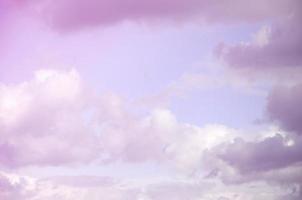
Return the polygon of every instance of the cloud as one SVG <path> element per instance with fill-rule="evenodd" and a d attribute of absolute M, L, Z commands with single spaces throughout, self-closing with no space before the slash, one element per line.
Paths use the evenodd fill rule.
<path fill-rule="evenodd" d="M 225 145 L 219 146 L 218 157 L 219 157 L 230 165 L 238 169 L 240 173 L 245 174 L 273 170 L 283 168 L 294 165 L 302 161 L 301 150 L 302 152 L 302 142 L 301 138 L 297 138 L 293 141 L 294 140 L 287 139 L 280 135 L 274 135 L 276 136 L 265 138 L 264 140 L 257 142 L 247 142 L 241 139 L 237 139 L 233 142 Z"/>
<path fill-rule="evenodd" d="M 55 178 L 43 179 L 33 179 L 29 177 L 24 177 L 12 174 L 4 174 L 0 179 L 0 197 L 4 200 L 70 200 L 74 199 L 81 200 L 87 200 L 85 199 L 96 200 L 102 198 L 110 200 L 144 200 L 142 199 L 162 200 L 173 196 L 176 199 L 184 199 L 182 198 L 197 199 L 204 195 L 206 188 L 211 188 L 208 186 L 190 181 L 162 181 L 151 183 L 143 184 L 139 182 L 126 180 L 122 181 L 111 181 L 110 178 L 106 178 L 105 183 L 103 177 L 88 177 L 84 176 Z"/>
<path fill-rule="evenodd" d="M 255 191 L 257 195 L 251 199 L 257 198 L 270 199 L 281 199 L 286 196 L 289 199 L 299 199 L 301 196 L 301 187 L 302 177 L 300 172 L 302 169 L 302 159 L 301 155 L 302 147 L 302 139 L 300 136 L 281 133 L 283 135 L 277 134 L 259 139 L 244 139 L 243 135 L 235 140 L 223 143 L 215 147 L 204 153 L 201 166 L 209 172 L 208 176 L 204 176 L 205 179 L 221 180 L 225 185 L 245 188 L 249 188 L 249 184 L 257 186 L 256 185 L 263 183 L 268 187 L 273 186 L 278 188 L 272 190 L 276 193 L 270 197 L 258 194 L 262 190 L 258 188 Z M 291 191 L 288 193 L 284 193 L 284 190 Z M 280 193 L 276 191 L 281 190 Z"/>
<path fill-rule="evenodd" d="M 202 165 L 202 158 L 205 152 L 222 143 L 234 139 L 238 133 L 234 130 L 225 126 L 221 125 L 208 125 L 204 127 L 200 127 L 188 124 L 185 124 L 178 129 L 182 131 L 178 134 L 177 139 L 168 146 L 167 147 L 166 151 L 170 158 L 172 162 L 177 168 L 183 172 L 190 174 L 194 173 L 195 171 L 199 171 Z M 206 167 L 201 170 L 207 170 Z"/>
<path fill-rule="evenodd" d="M 300 103 L 302 99 L 302 83 L 291 86 L 281 86 L 277 87 L 272 91 L 268 97 L 268 101 L 267 110 L 269 116 L 272 121 L 276 121 L 286 130 L 294 132 L 298 134 L 302 134 L 302 127 L 301 123 L 302 115 L 302 111 L 300 108 Z"/>
<path fill-rule="evenodd" d="M 86 199 L 95 200 L 102 198 L 110 200 L 166 200 L 167 198 L 182 199 L 189 199 L 196 200 L 201 198 L 207 200 L 227 199 L 246 200 L 251 200 L 256 198 L 266 200 L 273 200 L 279 197 L 284 196 L 292 197 L 291 193 L 283 189 L 273 186 L 262 184 L 231 186 L 224 185 L 217 182 L 208 182 L 197 180 L 189 180 L 185 179 L 173 180 L 160 180 L 143 183 L 139 181 L 131 180 L 110 181 L 110 178 L 106 178 L 105 184 L 103 177 L 89 177 L 85 176 L 69 177 L 42 179 L 38 179 L 11 174 L 2 173 L 1 180 L 0 195 L 1 199 L 8 200 L 73 200 L 71 199 L 84 200 Z M 297 186 L 294 190 L 299 191 Z M 257 195 L 254 191 L 258 191 Z M 69 180 L 66 183 L 65 179 Z M 79 187 L 78 182 L 81 183 Z"/>
<path fill-rule="evenodd" d="M 17 188 L 13 186 L 7 178 L 1 175 L 0 178 L 0 198 L 4 200 L 12 200 L 17 199 L 18 193 L 20 193 Z"/>
<path fill-rule="evenodd" d="M 264 132 L 255 137 L 248 137 L 249 133 L 241 134 L 235 139 L 223 142 L 203 152 L 201 156 L 200 171 L 205 172 L 200 174 L 205 179 L 215 180 L 216 179 L 220 180 L 225 184 L 229 186 L 234 185 L 242 186 L 244 188 L 249 187 L 245 184 L 250 184 L 265 183 L 269 185 L 277 186 L 281 188 L 296 191 L 286 195 L 289 199 L 295 199 L 299 197 L 301 189 L 302 176 L 299 174 L 302 169 L 302 158 L 301 154 L 302 148 L 302 139 L 300 135 L 293 134 L 286 132 L 280 131 L 280 133 L 276 132 L 273 134 Z M 286 194 L 279 193 L 278 198 Z M 279 199 L 275 196 L 273 199 Z M 253 136 L 258 135 L 254 133 Z"/>
<path fill-rule="evenodd" d="M 94 161 L 104 163 L 119 161 L 136 163 L 150 161 L 169 163 L 187 171 L 191 170 L 198 164 L 202 151 L 230 138 L 233 130 L 229 130 L 227 127 L 216 125 L 201 127 L 178 122 L 172 112 L 166 109 L 154 110 L 145 115 L 140 115 L 133 111 L 128 109 L 127 101 L 114 94 L 96 94 L 83 83 L 78 73 L 74 70 L 66 71 L 41 70 L 36 72 L 33 79 L 19 84 L 11 85 L 0 84 L 0 125 L 2 136 L 0 140 L 0 163 L 2 167 L 14 168 L 34 165 L 39 166 L 53 166 L 92 162 Z"/>
<path fill-rule="evenodd" d="M 100 197 L 105 198 L 109 200 L 121 200 L 125 198 L 129 198 L 134 195 L 125 188 L 120 187 L 117 183 L 101 183 L 103 179 L 98 177 L 66 177 L 62 180 L 63 179 L 44 179 L 42 180 L 29 177 L 25 177 L 13 174 L 4 174 L 3 172 L 0 181 L 1 185 L 0 188 L 0 195 L 1 199 L 6 200 L 67 200 L 76 199 L 80 200 L 89 199 L 99 199 Z M 78 182 L 80 183 L 80 188 L 79 186 Z"/>
<path fill-rule="evenodd" d="M 3 173 L 4 172 L 0 172 L 0 199 L 3 200 L 20 200 L 27 199 L 30 195 L 30 194 L 29 190 L 32 189 L 32 184 L 34 180 L 28 177 L 21 177 L 16 175 Z"/>
<path fill-rule="evenodd" d="M 260 20 L 264 20 L 280 16 L 286 15 L 292 11 L 299 4 L 299 0 L 268 0 L 246 1 L 236 0 L 231 6 L 227 0 L 220 1 L 200 0 L 191 0 L 187 1 L 181 0 L 159 0 L 149 1 L 129 0 L 125 1 L 121 0 L 114 0 L 110 1 L 102 0 L 55 0 L 45 1 L 27 0 L 27 7 L 40 13 L 45 20 L 53 26 L 60 30 L 72 30 L 87 27 L 102 25 L 110 25 L 126 21 L 134 21 L 141 22 L 161 20 L 178 21 L 183 21 L 187 19 L 196 19 L 200 21 L 221 22 L 255 22 Z"/>
<path fill-rule="evenodd" d="M 11 167 L 9 168 L 31 165 L 57 165 L 65 163 L 73 163 L 79 161 L 88 161 L 96 157 L 98 153 L 98 146 L 96 138 L 91 128 L 87 124 L 84 119 L 88 98 L 85 94 L 82 83 L 78 74 L 74 71 L 64 73 L 49 70 L 37 71 L 33 80 L 16 85 L 0 85 L 0 125 L 1 129 L 0 150 L 1 148 L 0 162 L 1 166 Z"/>
<path fill-rule="evenodd" d="M 286 17 L 276 22 L 270 27 L 266 26 L 259 30 L 259 32 L 254 35 L 254 40 L 250 42 L 246 43 L 230 45 L 225 44 L 221 44 L 217 47 L 216 52 L 228 65 L 231 68 L 238 70 L 245 70 L 249 72 L 255 72 L 267 74 L 267 70 L 272 71 L 276 70 L 276 71 L 280 70 L 300 68 L 302 65 L 302 29 L 300 25 L 301 13 L 301 5 L 295 9 L 295 11 Z"/>
<path fill-rule="evenodd" d="M 234 137 L 236 131 L 225 126 L 221 125 L 209 125 L 202 127 L 179 122 L 170 110 L 164 109 L 156 109 L 143 117 L 136 117 L 128 113 L 119 114 L 118 118 L 101 118 L 99 123 L 102 127 L 101 129 L 100 144 L 103 150 L 107 155 L 105 162 L 119 161 L 136 163 L 140 162 L 153 161 L 163 164 L 168 164 L 177 169 L 186 173 L 190 173 L 196 169 L 199 165 L 200 159 L 204 150 L 209 149 L 223 141 L 226 141 Z"/>
<path fill-rule="evenodd" d="M 299 175 L 302 168 L 302 159 L 301 155 L 302 147 L 301 138 L 302 128 L 300 124 L 302 117 L 301 109 L 299 109 L 299 104 L 301 97 L 301 87 L 300 78 L 302 62 L 302 30 L 299 24 L 301 16 L 300 12 L 301 6 L 297 6 L 287 17 L 274 20 L 271 25 L 262 27 L 257 33 L 253 35 L 252 41 L 229 45 L 222 43 L 216 48 L 215 53 L 223 59 L 231 70 L 238 72 L 243 72 L 245 78 L 256 74 L 256 82 L 260 81 L 263 76 L 265 81 L 274 82 L 277 86 L 268 94 L 266 112 L 269 119 L 269 123 L 275 123 L 281 127 L 280 132 L 286 131 L 286 133 L 275 134 L 259 139 L 249 140 L 243 135 L 232 142 L 227 142 L 216 147 L 211 150 L 204 156 L 207 163 L 213 169 L 206 178 L 218 177 L 226 183 L 231 184 L 240 184 L 251 182 L 263 181 L 283 187 L 289 186 L 293 188 L 298 187 L 298 192 L 294 188 L 292 194 L 280 195 L 280 197 L 273 199 L 297 199 L 301 198 L 301 187 L 302 177 Z"/>
<path fill-rule="evenodd" d="M 9 174 L 1 173 L 0 180 L 0 197 L 4 200 L 43 200 L 73 200 L 71 199 L 83 200 L 87 199 L 96 200 L 102 198 L 110 200 L 123 200 L 127 199 L 138 200 L 146 199 L 159 200 L 165 199 L 169 197 L 175 197 L 175 199 L 182 199 L 184 198 L 195 199 L 204 195 L 205 189 L 211 187 L 190 181 L 158 181 L 151 183 L 140 183 L 139 181 L 123 180 L 117 181 L 113 180 L 109 177 L 105 178 L 101 177 L 76 176 L 52 177 L 45 179 L 36 179 L 29 177 L 25 177 L 14 174 Z"/>
<path fill-rule="evenodd" d="M 121 161 L 126 162 L 144 162 L 148 161 L 165 162 L 173 161 L 189 168 L 194 164 L 204 149 L 208 148 L 228 135 L 223 127 L 207 127 L 203 128 L 178 122 L 176 118 L 169 110 L 161 109 L 152 111 L 146 115 L 141 116 L 127 109 L 127 101 L 113 94 L 98 95 L 85 86 L 76 70 L 65 71 L 41 70 L 36 72 L 34 79 L 15 85 L 0 85 L 0 126 L 1 130 L 0 149 L 2 153 L 0 157 L 0 166 L 14 168 L 32 165 L 45 166 L 65 165 L 90 162 L 94 161 L 107 162 Z M 197 153 L 184 161 L 185 154 L 179 150 L 193 152 L 195 147 L 199 149 Z M 187 141 L 182 145 L 181 140 Z"/>
<path fill-rule="evenodd" d="M 39 180 L 23 179 L 16 184 L 9 179 L 1 177 L 0 186 L 9 200 L 18 194 L 17 199 L 74 199 L 96 199 L 102 196 L 112 200 L 127 199 L 152 199 L 159 200 L 168 198 L 191 199 L 203 197 L 210 199 L 216 199 L 221 197 L 232 198 L 237 194 L 239 199 L 254 199 L 251 195 L 244 195 L 238 191 L 231 193 L 217 193 L 216 197 L 207 195 L 199 187 L 207 187 L 214 181 L 226 183 L 225 188 L 230 183 L 237 183 L 241 187 L 246 183 L 258 181 L 271 182 L 281 185 L 286 182 L 292 187 L 301 180 L 297 173 L 301 170 L 301 139 L 299 135 L 289 134 L 267 136 L 263 139 L 256 140 L 235 130 L 222 125 L 206 125 L 202 127 L 186 123 L 179 122 L 172 112 L 167 109 L 157 109 L 145 114 L 136 113 L 127 103 L 127 101 L 114 94 L 98 94 L 86 87 L 76 70 L 65 71 L 43 70 L 36 72 L 33 79 L 19 84 L 11 85 L 1 84 L 0 89 L 0 124 L 2 136 L 0 140 L 0 166 L 12 169 L 28 166 L 68 166 L 72 164 L 93 162 L 100 164 L 118 161 L 136 163 L 151 161 L 166 167 L 185 177 L 200 181 L 207 181 L 205 185 L 181 182 L 149 184 L 131 188 L 121 187 L 120 182 L 113 180 L 109 177 L 93 177 L 89 176 L 67 177 L 54 177 Z M 242 139 L 231 142 L 235 137 L 242 137 Z"/>

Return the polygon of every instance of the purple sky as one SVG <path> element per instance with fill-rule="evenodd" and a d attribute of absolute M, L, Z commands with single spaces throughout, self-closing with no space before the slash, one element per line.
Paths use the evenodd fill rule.
<path fill-rule="evenodd" d="M 110 0 L 0 0 L 0 200 L 189 200 L 298 200 L 302 198 L 302 93 L 302 28 L 301 24 L 302 1 L 295 0 Z"/>

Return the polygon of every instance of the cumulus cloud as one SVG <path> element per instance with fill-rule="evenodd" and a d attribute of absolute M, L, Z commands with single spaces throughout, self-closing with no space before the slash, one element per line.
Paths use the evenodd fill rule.
<path fill-rule="evenodd" d="M 191 173 L 198 168 L 203 151 L 223 142 L 235 137 L 237 131 L 222 125 L 208 125 L 201 127 L 190 124 L 179 122 L 172 112 L 166 109 L 157 109 L 143 117 L 135 117 L 129 113 L 119 114 L 117 118 L 97 118 L 102 120 L 98 123 L 102 125 L 100 130 L 102 133 L 100 137 L 100 143 L 107 156 L 105 159 L 106 162 L 111 162 L 117 160 L 136 163 L 140 162 L 153 161 L 164 164 L 168 164 L 185 173 Z"/>
<path fill-rule="evenodd" d="M 273 189 L 275 194 L 269 197 L 264 195 L 262 199 L 281 199 L 285 197 L 289 199 L 299 199 L 301 196 L 301 186 L 302 178 L 301 174 L 302 166 L 302 159 L 301 155 L 302 147 L 302 139 L 299 135 L 283 134 L 274 134 L 276 135 L 262 137 L 257 139 L 244 139 L 243 135 L 239 138 L 237 138 L 231 142 L 226 142 L 216 146 L 203 154 L 202 163 L 203 170 L 207 169 L 209 174 L 203 178 L 207 179 L 216 179 L 220 180 L 226 185 L 247 188 L 249 184 L 256 185 L 263 183 L 265 183 L 264 187 L 268 187 L 273 186 L 278 188 Z M 262 198 L 262 195 L 258 194 L 252 198 Z M 262 189 L 258 189 L 254 192 L 258 193 Z M 289 191 L 289 193 L 284 192 L 284 190 Z"/>
<path fill-rule="evenodd" d="M 302 158 L 301 154 L 302 146 L 301 138 L 298 138 L 294 141 L 287 139 L 280 135 L 275 136 L 266 138 L 264 140 L 257 142 L 247 142 L 241 139 L 237 139 L 233 142 L 219 147 L 219 151 L 218 156 L 219 157 L 232 166 L 238 169 L 242 174 L 273 170 L 275 169 L 284 168 L 301 162 Z"/>
<path fill-rule="evenodd" d="M 131 188 L 120 187 L 120 183 L 108 177 L 93 177 L 89 176 L 67 177 L 55 177 L 39 180 L 32 184 L 32 179 L 16 179 L 21 181 L 12 183 L 11 179 L 1 177 L 0 185 L 4 198 L 14 199 L 16 194 L 18 199 L 22 199 L 25 194 L 27 199 L 91 199 L 104 196 L 108 199 L 152 199 L 159 200 L 168 198 L 191 199 L 204 197 L 205 199 L 232 198 L 237 194 L 237 199 L 253 199 L 253 196 L 248 196 L 235 192 L 231 194 L 221 194 L 215 197 L 207 195 L 199 188 L 211 185 L 213 179 L 217 181 L 221 180 L 227 183 L 241 183 L 258 181 L 273 182 L 279 185 L 285 182 L 291 185 L 299 183 L 300 179 L 297 175 L 301 169 L 301 139 L 299 135 L 273 135 L 260 140 L 251 139 L 247 141 L 243 139 L 231 141 L 237 137 L 245 137 L 238 131 L 222 125 L 207 125 L 202 127 L 186 123 L 179 122 L 172 112 L 166 109 L 159 109 L 143 115 L 136 113 L 127 107 L 127 101 L 113 94 L 98 95 L 87 88 L 75 70 L 65 71 L 42 70 L 35 73 L 35 77 L 29 81 L 14 85 L 1 84 L 0 89 L 0 124 L 2 136 L 0 140 L 0 163 L 2 167 L 13 168 L 32 165 L 41 166 L 68 165 L 76 163 L 85 163 L 95 161 L 99 164 L 118 161 L 134 163 L 152 161 L 164 166 L 168 166 L 180 174 L 201 181 L 209 181 L 206 185 L 179 182 L 175 183 L 160 183 Z M 292 95 L 280 95 L 283 96 L 292 97 Z M 296 90 L 289 94 L 296 94 Z"/>
<path fill-rule="evenodd" d="M 42 70 L 36 72 L 33 79 L 17 84 L 0 84 L 0 168 L 12 170 L 30 166 L 69 166 L 73 164 L 94 162 L 98 164 L 113 162 L 130 162 L 134 164 L 150 161 L 176 171 L 177 177 L 172 180 L 152 183 L 117 181 L 109 177 L 82 176 L 68 177 L 64 176 L 38 179 L 0 173 L 0 200 L 49 200 L 94 199 L 123 200 L 204 199 L 209 200 L 238 199 L 301 199 L 302 141 L 301 111 L 299 104 L 302 97 L 302 84 L 276 87 L 269 95 L 267 110 L 269 118 L 288 133 L 276 134 L 255 139 L 248 139 L 248 135 L 222 125 L 207 125 L 202 127 L 191 124 L 179 122 L 174 114 L 168 109 L 153 110 L 146 114 L 136 113 L 132 106 L 129 110 L 127 101 L 114 94 L 105 94 L 99 95 L 89 89 L 75 70 L 65 71 Z M 112 25 L 126 21 L 141 22 L 165 21 L 180 22 L 185 20 L 215 23 L 254 22 L 273 21 L 271 26 L 265 26 L 255 34 L 251 42 L 240 44 L 218 46 L 217 53 L 234 69 L 245 69 L 262 73 L 265 69 L 300 68 L 302 64 L 302 47 L 300 19 L 301 0 L 236 0 L 231 3 L 227 0 L 220 1 L 216 0 L 158 0 L 150 1 L 128 0 L 40 0 L 26 0 L 16 1 L 0 0 L 0 23 L 7 17 L 21 10 L 39 17 L 58 31 L 69 31 L 89 27 Z M 201 80 L 201 84 L 208 88 L 212 85 L 234 85 L 233 80 L 221 80 L 204 77 L 189 76 L 184 78 L 184 84 L 171 86 L 174 94 L 174 88 L 194 87 L 196 80 Z"/>
<path fill-rule="evenodd" d="M 300 25 L 301 13 L 301 4 L 296 9 L 285 18 L 280 19 L 271 26 L 266 26 L 260 29 L 258 33 L 255 34 L 253 41 L 246 43 L 230 45 L 224 44 L 219 45 L 216 50 L 217 53 L 231 68 L 239 70 L 246 70 L 252 72 L 266 73 L 267 70 L 277 70 L 289 68 L 290 69 L 300 68 L 302 64 L 302 29 Z"/>
<path fill-rule="evenodd" d="M 197 166 L 203 151 L 231 138 L 234 131 L 222 125 L 210 125 L 201 127 L 179 122 L 170 110 L 160 109 L 152 111 L 146 115 L 141 116 L 127 109 L 127 102 L 114 94 L 97 95 L 86 87 L 76 70 L 66 71 L 42 70 L 36 72 L 33 80 L 14 85 L 1 84 L 0 89 L 0 124 L 2 136 L 0 140 L 0 163 L 2 167 L 22 167 L 32 165 L 49 166 L 98 161 L 105 163 L 119 161 L 136 163 L 141 162 L 152 161 L 169 163 L 185 170 L 190 171 Z"/>
<path fill-rule="evenodd" d="M 207 173 L 202 177 L 205 179 L 216 179 L 220 180 L 227 185 L 237 185 L 245 188 L 249 186 L 245 184 L 252 184 L 265 183 L 269 185 L 273 185 L 291 191 L 290 194 L 285 194 L 281 193 L 271 199 L 280 199 L 283 196 L 287 196 L 288 199 L 296 199 L 300 197 L 302 177 L 300 173 L 302 169 L 302 159 L 301 155 L 302 147 L 302 139 L 300 135 L 293 134 L 286 132 L 277 132 L 274 134 L 267 134 L 263 133 L 254 138 L 249 138 L 242 134 L 237 138 L 219 144 L 208 150 L 203 152 L 201 160 L 200 169 Z M 261 195 L 256 195 L 258 199 Z M 271 198 L 266 197 L 263 199 L 269 199 Z"/>
<path fill-rule="evenodd" d="M 301 27 L 299 24 L 301 16 L 301 6 L 297 6 L 289 15 L 284 18 L 279 18 L 272 22 L 270 26 L 264 26 L 254 35 L 252 41 L 231 45 L 222 43 L 217 47 L 216 52 L 226 63 L 230 68 L 242 72 L 247 72 L 245 77 L 255 74 L 265 77 L 265 81 L 278 80 L 277 85 L 268 95 L 267 100 L 266 113 L 269 119 L 269 123 L 274 123 L 280 127 L 280 132 L 287 131 L 284 133 L 277 133 L 254 140 L 249 140 L 243 135 L 232 142 L 228 142 L 219 145 L 208 152 L 205 160 L 212 169 L 206 178 L 218 177 L 226 183 L 239 184 L 250 182 L 264 181 L 284 187 L 288 186 L 292 188 L 292 193 L 281 195 L 277 199 L 297 199 L 301 198 L 301 184 L 302 180 L 300 175 L 302 159 L 301 154 L 302 150 L 301 135 L 302 130 L 301 125 L 302 114 L 299 105 L 301 98 L 301 85 L 300 80 L 302 61 L 302 46 Z M 258 75 L 256 80 L 259 81 Z"/>
<path fill-rule="evenodd" d="M 50 164 L 54 165 L 71 162 L 79 160 L 88 161 L 95 157 L 98 151 L 96 136 L 92 134 L 91 127 L 87 126 L 84 119 L 87 101 L 80 78 L 76 72 L 72 71 L 64 73 L 49 70 L 37 71 L 34 80 L 11 86 L 2 84 L 0 87 L 0 122 L 1 132 L 0 147 L 1 151 L 0 160 L 0 165 L 8 167 L 15 167 L 29 165 L 46 165 Z"/>

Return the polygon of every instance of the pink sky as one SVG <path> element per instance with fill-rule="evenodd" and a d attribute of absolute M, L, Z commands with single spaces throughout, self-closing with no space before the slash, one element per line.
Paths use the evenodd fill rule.
<path fill-rule="evenodd" d="M 297 200 L 302 198 L 302 110 L 300 104 L 302 97 L 302 29 L 300 23 L 302 5 L 300 0 L 149 0 L 0 0 L 0 200 L 7 200 L 175 200 Z"/>

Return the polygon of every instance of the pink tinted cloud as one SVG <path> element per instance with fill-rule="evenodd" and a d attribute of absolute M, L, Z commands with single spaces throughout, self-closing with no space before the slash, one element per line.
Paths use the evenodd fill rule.
<path fill-rule="evenodd" d="M 0 199 L 3 200 L 18 200 L 23 199 L 22 193 L 23 191 L 23 185 L 19 184 L 12 184 L 12 183 L 9 179 L 9 178 L 1 174 L 0 175 Z"/>
<path fill-rule="evenodd" d="M 302 134 L 302 122 L 301 124 L 302 116 L 301 102 L 302 100 L 302 83 L 290 87 L 286 86 L 281 86 L 277 87 L 272 91 L 268 97 L 268 101 L 267 110 L 269 116 L 272 121 L 276 121 L 286 130 L 294 132 L 298 134 Z"/>
<path fill-rule="evenodd" d="M 7 193 L 0 193 L 2 199 L 7 200 L 69 200 L 73 199 L 82 200 L 98 200 L 101 198 L 108 200 L 145 200 L 190 199 L 195 200 L 199 199 L 210 200 L 221 200 L 234 199 L 238 200 L 267 199 L 278 199 L 286 195 L 287 199 L 293 200 L 298 198 L 299 187 L 289 188 L 279 188 L 275 186 L 254 183 L 252 188 L 245 188 L 252 185 L 234 186 L 221 185 L 217 182 L 207 182 L 195 180 L 180 180 L 168 181 L 162 180 L 145 183 L 141 183 L 140 181 L 122 180 L 118 182 L 102 184 L 103 177 L 89 177 L 85 176 L 69 177 L 63 177 L 59 180 L 54 178 L 44 179 L 36 179 L 29 177 L 23 177 L 11 174 L 6 174 L 0 177 L 2 190 Z M 65 178 L 70 181 L 66 184 Z M 78 185 L 77 182 L 86 183 Z"/>
<path fill-rule="evenodd" d="M 33 80 L 13 86 L 0 85 L 0 124 L 1 132 L 0 147 L 1 151 L 0 160 L 0 165 L 11 168 L 20 167 L 30 165 L 59 165 L 64 163 L 87 162 L 95 158 L 98 153 L 98 146 L 96 136 L 92 134 L 92 129 L 87 125 L 83 119 L 85 108 L 84 92 L 80 79 L 75 71 L 67 73 L 60 73 L 52 71 L 39 71 Z"/>
<path fill-rule="evenodd" d="M 189 171 L 197 164 L 204 148 L 208 148 L 226 139 L 229 131 L 225 127 L 205 128 L 178 122 L 175 116 L 169 110 L 161 109 L 153 111 L 144 116 L 138 115 L 128 107 L 127 103 L 118 96 L 111 94 L 97 95 L 86 87 L 76 71 L 63 72 L 51 70 L 39 70 L 32 80 L 13 85 L 1 84 L 0 89 L 0 125 L 2 137 L 0 139 L 0 165 L 5 167 L 14 168 L 29 166 L 49 166 L 66 165 L 96 161 L 109 162 L 121 161 L 134 163 L 152 161 L 165 163 L 170 162 Z M 191 152 L 190 157 L 186 155 L 186 151 Z M 201 147 L 198 142 L 203 143 Z M 194 148 L 199 150 L 194 152 Z"/>
<path fill-rule="evenodd" d="M 12 168 L 34 165 L 39 167 L 56 165 L 65 166 L 76 163 L 84 164 L 93 161 L 103 159 L 102 154 L 108 156 L 106 161 L 111 162 L 119 161 L 137 163 L 137 162 L 156 161 L 164 166 L 168 163 L 182 167 L 191 175 L 207 169 L 201 161 L 205 152 L 211 152 L 214 146 L 222 147 L 217 151 L 213 150 L 220 159 L 227 163 L 226 169 L 230 166 L 246 173 L 251 172 L 266 172 L 293 166 L 301 161 L 300 151 L 301 143 L 297 138 L 292 146 L 285 146 L 285 139 L 278 136 L 267 138 L 259 142 L 242 142 L 221 146 L 221 142 L 227 142 L 232 136 L 232 131 L 223 126 L 215 126 L 211 128 L 203 128 L 185 123 L 178 122 L 175 116 L 169 110 L 158 110 L 153 112 L 145 117 L 138 117 L 127 110 L 119 96 L 107 95 L 103 97 L 96 97 L 85 87 L 76 71 L 62 72 L 47 70 L 38 71 L 32 80 L 11 86 L 2 85 L 0 91 L 0 124 L 2 136 L 0 140 L 0 165 Z M 5 190 L 10 199 L 19 193 L 27 196 L 17 196 L 17 199 L 60 199 L 64 200 L 77 198 L 82 199 L 98 199 L 102 196 L 112 200 L 135 199 L 188 199 L 201 198 L 206 194 L 204 188 L 208 186 L 193 182 L 160 183 L 139 188 L 123 188 L 110 178 L 102 177 L 81 176 L 83 177 L 55 177 L 35 182 L 34 187 L 28 187 L 33 184 L 25 180 L 15 184 L 4 180 L 1 187 Z M 275 181 L 279 184 L 286 179 L 289 173 L 292 177 L 297 171 L 290 169 L 285 176 L 279 175 L 281 181 Z M 243 176 L 237 170 L 232 176 Z M 266 181 L 269 179 L 260 176 L 259 180 Z M 246 195 L 241 194 L 240 199 L 245 199 Z"/>
<path fill-rule="evenodd" d="M 165 147 L 171 142 L 173 131 L 176 131 L 178 125 L 173 121 L 174 119 L 170 113 L 165 111 L 157 111 L 144 118 L 139 118 L 129 117 L 129 115 L 125 113 L 121 116 L 123 118 L 115 119 L 109 118 L 109 120 L 102 121 L 108 124 L 103 129 L 103 136 L 100 137 L 102 147 L 108 152 L 109 156 L 108 161 L 120 160 L 128 162 L 144 162 L 149 160 L 156 161 L 164 160 L 166 158 L 165 153 Z"/>
<path fill-rule="evenodd" d="M 47 179 L 37 179 L 30 177 L 25 177 L 14 174 L 6 174 L 1 172 L 0 181 L 0 196 L 1 200 L 64 200 L 77 199 L 81 200 L 88 199 L 99 199 L 100 197 L 113 200 L 122 200 L 124 197 L 128 196 L 133 198 L 133 194 L 125 189 L 117 187 L 117 183 L 107 182 L 111 180 L 109 178 L 104 182 L 104 177 L 88 177 L 84 176 L 74 177 L 65 177 L 61 179 L 55 178 L 55 177 Z"/>
<path fill-rule="evenodd" d="M 265 138 L 264 140 L 257 142 L 247 142 L 242 139 L 237 139 L 233 142 L 225 145 L 220 146 L 218 156 L 223 160 L 232 166 L 238 169 L 242 174 L 246 174 L 258 172 L 262 172 L 284 168 L 289 166 L 293 166 L 298 163 L 302 162 L 302 157 L 301 153 L 302 149 L 302 138 L 295 138 L 294 143 L 289 145 L 289 140 L 280 135 L 274 135 L 276 136 Z"/>
<path fill-rule="evenodd" d="M 217 47 L 216 52 L 230 67 L 235 69 L 262 72 L 266 70 L 284 68 L 296 68 L 302 66 L 302 29 L 300 25 L 301 17 L 301 2 L 296 9 L 285 18 L 275 23 L 270 27 L 265 27 L 258 32 L 254 37 L 254 41 L 247 43 L 231 45 L 222 44 Z"/>
<path fill-rule="evenodd" d="M 151 1 L 129 0 L 64 0 L 36 1 L 28 1 L 31 8 L 37 8 L 38 12 L 51 24 L 55 27 L 61 30 L 71 30 L 83 27 L 102 25 L 109 25 L 125 21 L 126 20 L 135 21 L 164 20 L 181 21 L 194 18 L 203 21 L 230 22 L 242 22 L 246 21 L 251 22 L 268 19 L 273 17 L 285 15 L 291 12 L 293 8 L 299 4 L 299 0 L 260 0 L 254 1 L 250 0 L 246 1 L 236 0 L 230 4 L 228 0 L 157 0 Z"/>
<path fill-rule="evenodd" d="M 35 73 L 35 77 L 31 80 L 13 85 L 0 84 L 0 127 L 2 136 L 0 140 L 0 165 L 5 167 L 14 168 L 34 165 L 39 166 L 70 165 L 68 164 L 83 163 L 98 160 L 113 162 L 118 160 L 128 162 L 144 162 L 148 160 L 159 161 L 165 158 L 165 147 L 171 142 L 172 136 L 180 126 L 176 121 L 171 113 L 167 111 L 157 111 L 145 117 L 138 117 L 132 112 L 127 112 L 125 103 L 119 97 L 112 94 L 97 95 L 85 86 L 76 70 L 65 72 L 50 70 L 40 70 Z"/>
<path fill-rule="evenodd" d="M 136 200 L 147 199 L 162 200 L 167 198 L 182 199 L 187 198 L 192 199 L 196 199 L 203 196 L 207 187 L 209 186 L 196 183 L 188 183 L 183 181 L 163 182 L 156 182 L 152 184 L 140 184 L 138 181 L 135 185 L 130 182 L 125 181 L 113 182 L 110 178 L 81 176 L 61 177 L 62 178 L 53 177 L 45 179 L 35 179 L 28 177 L 23 177 L 16 175 L 12 178 L 12 175 L 0 175 L 0 194 L 1 200 L 69 200 L 73 199 L 82 200 L 90 199 L 91 200 L 98 200 L 101 198 L 108 200 L 123 200 L 127 199 Z"/>

